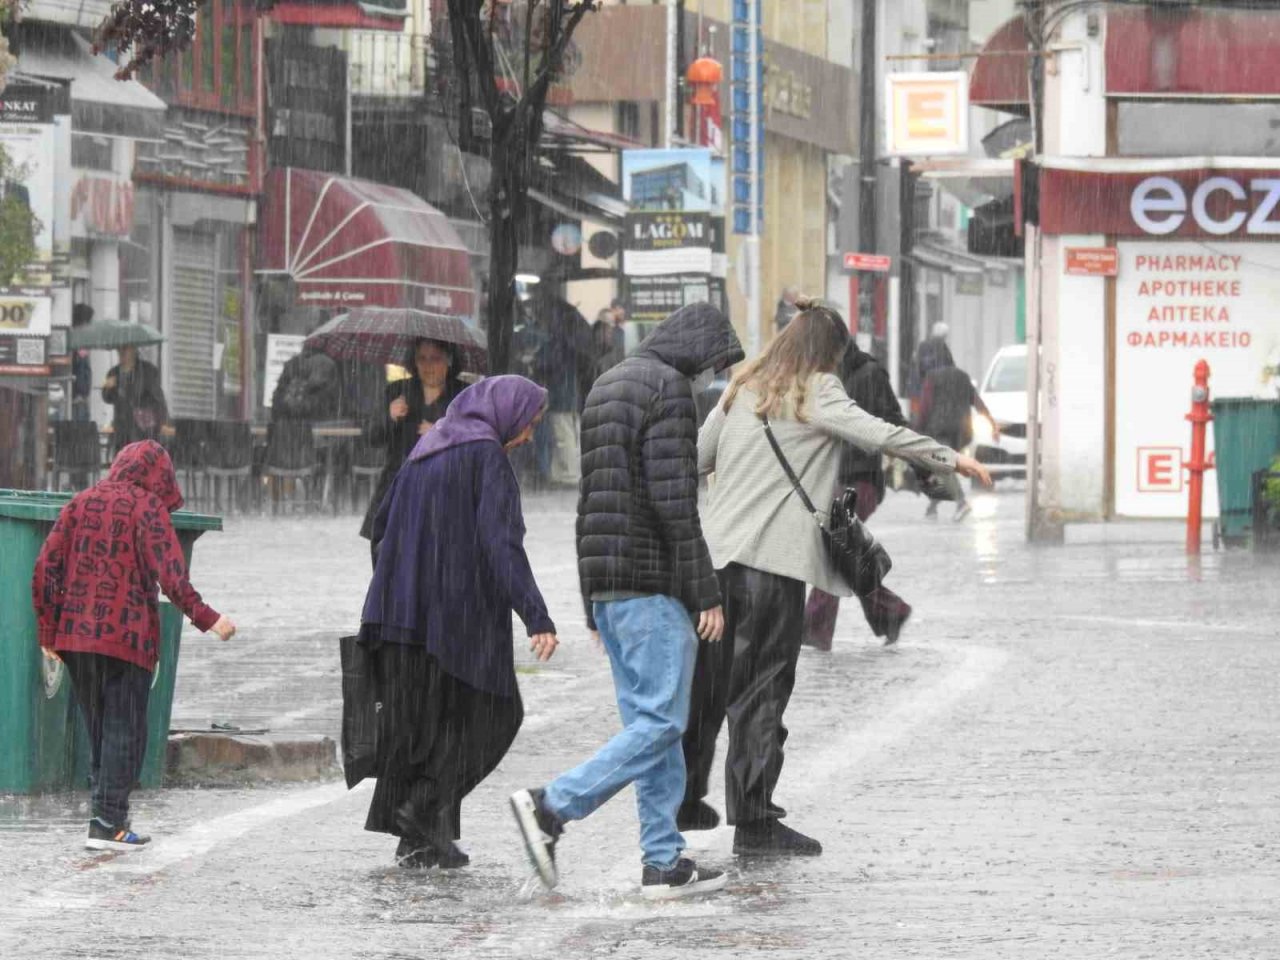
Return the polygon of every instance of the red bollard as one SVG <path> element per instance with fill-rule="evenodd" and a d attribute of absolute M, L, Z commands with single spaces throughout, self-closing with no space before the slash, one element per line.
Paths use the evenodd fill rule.
<path fill-rule="evenodd" d="M 1204 472 L 1213 468 L 1213 463 L 1206 460 L 1207 426 L 1213 419 L 1209 404 L 1209 382 L 1210 371 L 1208 363 L 1202 359 L 1195 365 L 1191 412 L 1185 418 L 1192 423 L 1192 439 L 1190 460 L 1184 465 L 1189 474 L 1189 499 L 1186 538 L 1186 550 L 1188 554 L 1200 554 L 1201 545 L 1202 505 Z"/>

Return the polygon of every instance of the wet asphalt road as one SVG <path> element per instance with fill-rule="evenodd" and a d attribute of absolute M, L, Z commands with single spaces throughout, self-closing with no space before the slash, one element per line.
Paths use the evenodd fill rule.
<path fill-rule="evenodd" d="M 130 856 L 93 855 L 79 848 L 87 815 L 83 797 L 0 798 L 0 956 L 105 958 L 734 957 L 1045 957 L 1280 958 L 1278 630 L 1280 566 L 1242 554 L 1212 555 L 1190 568 L 1167 527 L 1125 528 L 1105 541 L 1034 550 L 1022 542 L 1022 497 L 1014 490 L 980 498 L 968 523 L 923 522 L 921 500 L 892 496 L 873 524 L 896 559 L 893 581 L 918 613 L 896 650 L 876 646 L 846 603 L 833 654 L 804 651 L 788 723 L 791 733 L 779 796 L 793 824 L 825 842 L 824 857 L 796 862 L 737 862 L 729 829 L 687 835 L 693 855 L 730 870 L 730 890 L 702 901 L 657 905 L 641 902 L 633 800 L 624 793 L 586 822 L 572 826 L 561 846 L 562 886 L 552 895 L 536 887 L 505 806 L 506 795 L 577 762 L 617 727 L 607 664 L 585 641 L 574 574 L 570 499 L 544 496 L 528 503 L 531 553 L 565 643 L 550 665 L 519 656 L 527 723 L 503 765 L 464 805 L 464 840 L 474 865 L 458 872 L 404 872 L 390 866 L 393 840 L 361 830 L 369 785 L 349 793 L 338 783 L 151 792 L 136 795 L 134 822 L 156 838 L 150 849 Z M 196 547 L 196 584 L 240 623 L 242 634 L 227 645 L 186 632 L 173 725 L 199 728 L 215 720 L 288 732 L 336 732 L 339 709 L 335 638 L 355 624 L 369 568 L 355 519 L 235 520 Z"/>

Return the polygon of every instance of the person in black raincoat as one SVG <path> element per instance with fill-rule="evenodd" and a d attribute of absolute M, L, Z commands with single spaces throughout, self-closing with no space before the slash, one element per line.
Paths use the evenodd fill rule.
<path fill-rule="evenodd" d="M 973 438 L 972 413 L 974 409 L 989 420 L 994 435 L 999 436 L 999 426 L 982 399 L 969 374 L 948 360 L 931 371 L 925 379 L 921 393 L 919 416 L 920 429 L 957 452 L 968 447 Z M 955 520 L 963 520 L 969 513 L 971 508 L 958 481 L 951 479 L 948 483 L 951 498 L 957 502 Z M 938 500 L 931 498 L 925 516 L 931 519 L 936 519 Z"/>
<path fill-rule="evenodd" d="M 159 439 L 161 428 L 168 422 L 168 412 L 158 367 L 139 357 L 137 346 L 126 346 L 119 349 L 119 363 L 109 371 L 102 388 L 102 399 L 113 406 L 113 430 L 112 445 L 113 453 L 118 452 L 131 443 L 148 439 Z"/>
<path fill-rule="evenodd" d="M 461 867 L 470 861 L 454 842 L 460 835 L 461 800 L 500 763 L 519 729 L 523 714 L 513 662 L 512 612 L 527 626 L 533 652 L 545 661 L 556 649 L 556 629 L 536 584 L 523 546 L 524 528 L 519 489 L 507 452 L 528 442 L 546 407 L 547 391 L 519 376 L 498 376 L 484 380 L 460 393 L 443 420 L 417 443 L 380 508 L 373 526 L 377 566 L 363 608 L 359 642 L 371 654 L 379 692 L 377 781 L 365 828 L 401 838 L 395 859 L 404 867 Z"/>
<path fill-rule="evenodd" d="M 359 535 L 372 541 L 373 521 L 402 464 L 421 436 L 425 434 L 444 416 L 453 401 L 466 386 L 458 379 L 459 365 L 455 349 L 449 344 L 424 339 L 417 341 L 404 366 L 412 372 L 410 378 L 387 385 L 385 392 L 385 404 L 366 425 L 366 439 L 371 446 L 386 448 L 386 461 L 366 512 Z"/>
<path fill-rule="evenodd" d="M 838 372 L 847 394 L 866 412 L 894 426 L 905 427 L 907 423 L 887 372 L 873 356 L 862 350 L 850 338 Z M 863 523 L 872 515 L 883 500 L 886 488 L 882 454 L 863 450 L 847 443 L 841 455 L 839 487 L 857 490 L 856 514 Z M 887 587 L 881 586 L 860 600 L 867 621 L 875 636 L 884 637 L 886 646 L 897 642 L 900 630 L 912 613 L 911 606 Z M 804 645 L 830 651 L 839 607 L 840 598 L 815 587 L 811 590 L 805 609 Z"/>

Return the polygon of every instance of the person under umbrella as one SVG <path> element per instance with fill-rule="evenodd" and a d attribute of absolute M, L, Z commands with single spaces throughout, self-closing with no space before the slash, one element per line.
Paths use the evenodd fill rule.
<path fill-rule="evenodd" d="M 418 441 L 378 512 L 373 527 L 377 563 L 364 605 L 359 641 L 370 653 L 379 688 L 377 782 L 364 829 L 400 837 L 395 859 L 403 867 L 463 867 L 470 859 L 458 847 L 461 800 L 500 763 L 521 725 L 523 714 L 513 661 L 512 611 L 521 616 L 531 639 L 531 650 L 545 662 L 557 648 L 556 630 L 535 581 L 523 546 L 524 528 L 519 488 L 507 453 L 529 441 L 547 406 L 547 391 L 522 377 L 498 376 L 473 385 L 459 395 L 444 418 Z"/>
<path fill-rule="evenodd" d="M 360 536 L 372 540 L 374 518 L 405 459 L 420 439 L 444 416 L 453 401 L 466 387 L 458 378 L 458 357 L 452 345 L 439 341 L 421 339 L 416 342 L 404 366 L 411 371 L 410 378 L 387 385 L 384 405 L 367 424 L 365 436 L 370 446 L 386 448 L 386 459 L 361 527 Z"/>
<path fill-rule="evenodd" d="M 102 397 L 105 402 L 113 405 L 113 452 L 118 452 L 131 443 L 148 439 L 157 439 L 168 418 L 167 405 L 158 368 L 149 362 L 140 358 L 137 345 L 127 345 L 119 347 L 119 363 L 109 371 L 102 387 Z"/>

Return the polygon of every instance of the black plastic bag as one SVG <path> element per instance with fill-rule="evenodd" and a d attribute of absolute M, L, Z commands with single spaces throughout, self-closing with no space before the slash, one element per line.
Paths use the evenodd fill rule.
<path fill-rule="evenodd" d="M 359 641 L 358 635 L 340 638 L 343 708 L 341 738 L 342 759 L 346 783 L 350 789 L 367 777 L 376 777 L 378 713 L 380 708 L 376 669 L 373 656 Z"/>

